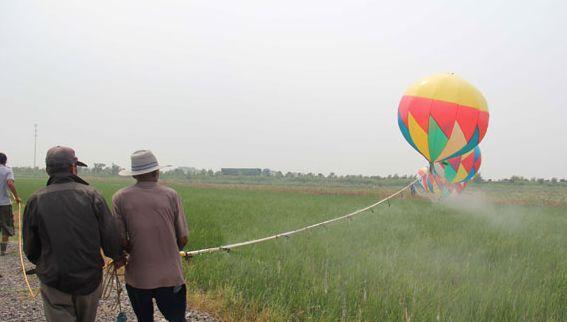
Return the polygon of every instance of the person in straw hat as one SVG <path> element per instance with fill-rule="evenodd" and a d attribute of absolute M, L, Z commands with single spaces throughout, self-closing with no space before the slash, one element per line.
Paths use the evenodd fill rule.
<path fill-rule="evenodd" d="M 134 185 L 119 190 L 113 197 L 113 212 L 118 219 L 124 248 L 129 255 L 125 271 L 126 289 L 138 321 L 146 322 L 153 321 L 154 310 L 153 298 L 161 312 L 168 321 L 185 321 L 186 303 L 186 290 L 179 251 L 187 244 L 188 230 L 182 202 L 176 191 L 158 183 L 160 166 L 154 154 L 148 150 L 140 150 L 131 154 L 131 170 L 121 170 L 120 176 L 131 176 L 137 181 Z"/>

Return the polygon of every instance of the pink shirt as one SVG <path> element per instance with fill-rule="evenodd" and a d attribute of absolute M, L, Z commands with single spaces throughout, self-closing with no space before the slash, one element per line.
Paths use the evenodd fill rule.
<path fill-rule="evenodd" d="M 132 186 L 119 190 L 113 197 L 113 211 L 118 220 L 122 236 L 129 241 L 130 249 L 128 262 L 125 275 L 126 283 L 136 288 L 145 289 L 151 289 L 161 287 L 169 287 L 184 284 L 183 272 L 177 242 L 177 238 L 188 237 L 188 230 L 185 215 L 180 197 L 174 190 L 154 182 L 140 182 Z"/>

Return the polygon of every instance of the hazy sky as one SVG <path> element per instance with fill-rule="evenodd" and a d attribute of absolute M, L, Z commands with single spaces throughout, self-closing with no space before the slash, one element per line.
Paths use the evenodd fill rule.
<path fill-rule="evenodd" d="M 412 173 L 426 161 L 404 141 L 397 124 L 397 106 L 405 88 L 417 79 L 439 72 L 455 72 L 478 87 L 488 100 L 491 116 L 487 135 L 481 145 L 483 160 L 481 171 L 485 177 L 498 178 L 515 174 L 530 177 L 567 177 L 567 35 L 567 1 L 331 1 L 208 0 L 156 1 L 49 1 L 1 0 L 0 5 L 0 151 L 7 152 L 11 166 L 33 165 L 33 123 L 39 123 L 38 162 L 42 166 L 46 149 L 55 145 L 71 145 L 86 163 L 101 162 L 129 166 L 129 153 L 141 148 L 151 148 L 162 163 L 217 169 L 223 167 L 257 167 L 288 171 L 358 174 Z"/>

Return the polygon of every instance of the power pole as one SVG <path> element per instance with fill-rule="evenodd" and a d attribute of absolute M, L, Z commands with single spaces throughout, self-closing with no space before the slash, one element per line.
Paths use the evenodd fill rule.
<path fill-rule="evenodd" d="M 36 158 L 37 140 L 38 135 L 37 126 L 38 128 L 37 124 L 34 124 L 34 158 L 33 167 L 36 168 Z"/>

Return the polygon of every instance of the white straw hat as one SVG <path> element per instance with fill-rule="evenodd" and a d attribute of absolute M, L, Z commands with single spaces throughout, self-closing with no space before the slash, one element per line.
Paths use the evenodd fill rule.
<path fill-rule="evenodd" d="M 149 150 L 140 150 L 135 152 L 131 156 L 131 170 L 121 170 L 119 173 L 120 176 L 132 176 L 144 174 L 152 172 L 170 166 L 168 165 L 164 166 L 160 166 L 154 154 Z"/>

